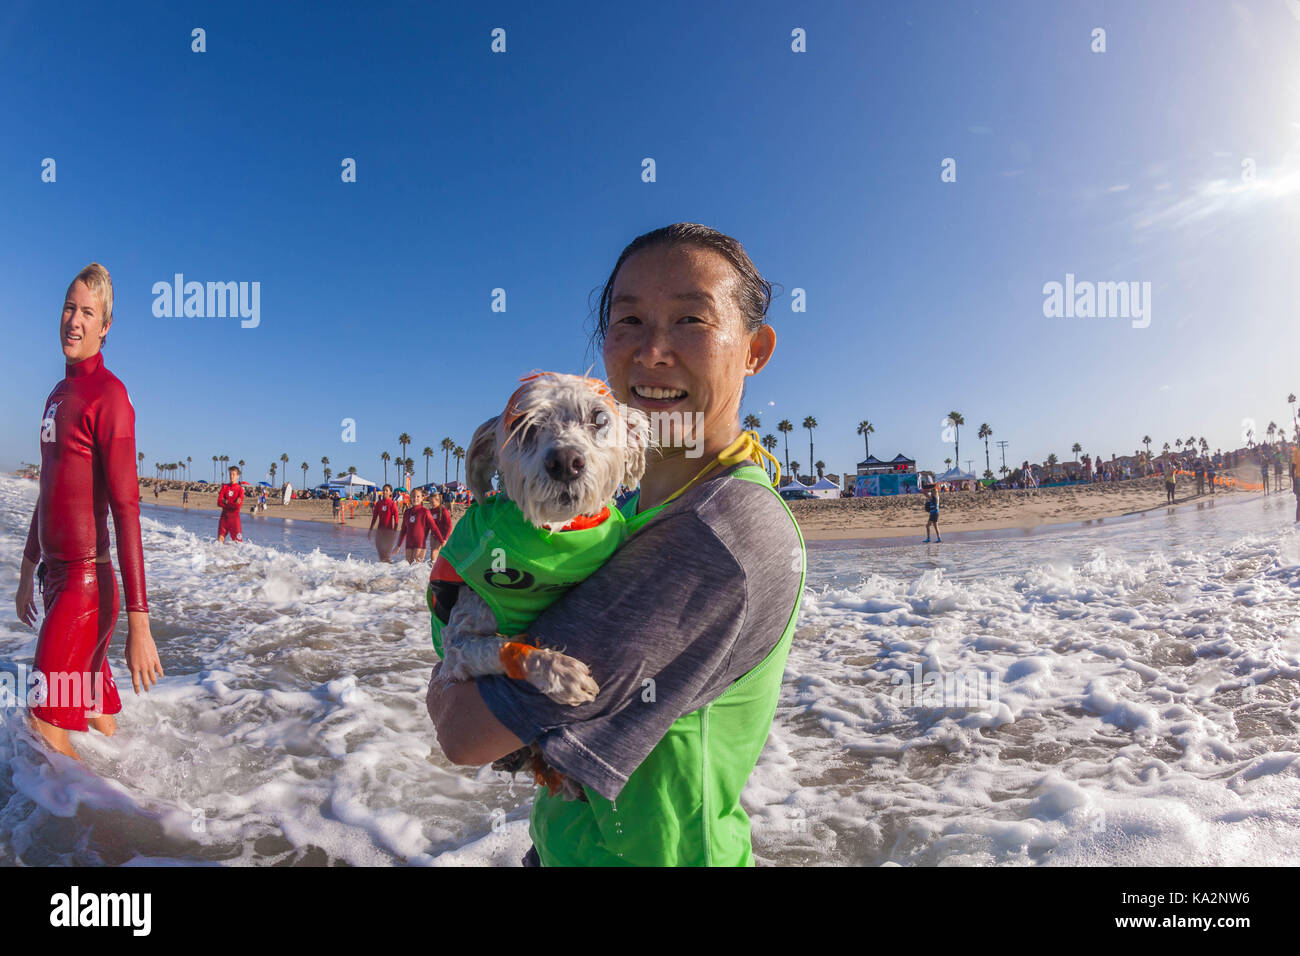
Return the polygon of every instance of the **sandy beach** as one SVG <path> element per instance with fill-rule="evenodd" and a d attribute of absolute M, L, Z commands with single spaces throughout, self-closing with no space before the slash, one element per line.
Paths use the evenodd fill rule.
<path fill-rule="evenodd" d="M 949 492 L 940 495 L 940 534 L 951 531 L 981 531 L 1030 527 L 1114 517 L 1167 506 L 1163 479 L 1159 476 L 1111 483 L 1100 483 L 1030 490 Z M 926 516 L 923 506 L 924 495 L 790 502 L 790 506 L 807 540 L 870 539 L 925 534 Z M 1211 499 L 1209 494 L 1196 496 L 1194 481 L 1179 480 L 1174 508 Z M 1215 497 L 1240 497 L 1253 492 L 1238 492 L 1217 488 Z"/>
<path fill-rule="evenodd" d="M 1031 490 L 947 492 L 941 495 L 940 533 L 955 531 L 981 531 L 1022 528 L 1109 518 L 1167 506 L 1163 479 L 1157 476 L 1142 479 Z M 924 533 L 926 520 L 921 495 L 789 502 L 790 507 L 807 541 L 887 538 Z M 277 498 L 269 498 L 263 516 L 333 523 L 331 502 L 324 500 L 295 500 L 283 506 Z M 141 480 L 143 503 L 181 508 L 181 490 L 169 487 L 154 498 L 152 480 Z M 190 490 L 189 509 L 217 512 L 215 486 L 208 490 Z M 1208 494 L 1196 496 L 1194 481 L 1179 479 L 1174 508 L 1211 499 Z M 369 527 L 370 505 L 362 503 L 344 523 L 350 526 Z M 1256 492 L 1239 492 L 1218 488 L 1215 497 L 1238 497 Z M 453 517 L 458 520 L 467 508 L 464 504 L 451 505 Z M 248 514 L 250 499 L 245 500 L 244 514 Z"/>

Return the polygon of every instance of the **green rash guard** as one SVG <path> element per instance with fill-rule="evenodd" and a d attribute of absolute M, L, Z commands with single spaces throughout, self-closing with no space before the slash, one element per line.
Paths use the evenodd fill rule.
<path fill-rule="evenodd" d="M 798 534 L 798 589 L 788 621 L 771 652 L 710 703 L 677 719 L 612 801 L 584 786 L 588 802 L 552 797 L 544 787 L 537 789 L 529 829 L 543 866 L 753 866 L 750 821 L 740 802 L 740 795 L 754 769 L 769 734 L 798 615 L 806 571 L 806 553 L 798 524 L 761 467 L 747 464 L 723 479 L 748 481 L 765 487 L 776 498 Z M 634 535 L 662 510 L 663 505 L 636 514 L 637 495 L 624 504 L 628 527 Z"/>
<path fill-rule="evenodd" d="M 448 581 L 443 561 L 490 606 L 496 618 L 498 632 L 509 637 L 524 633 L 534 619 L 568 590 L 594 573 L 626 539 L 628 531 L 623 515 L 615 508 L 608 508 L 608 517 L 593 527 L 551 532 L 528 523 L 516 504 L 501 494 L 474 503 L 457 523 L 441 551 L 431 581 Z M 440 657 L 444 656 L 440 634 L 446 618 L 440 615 L 432 587 L 430 593 L 432 642 Z"/>

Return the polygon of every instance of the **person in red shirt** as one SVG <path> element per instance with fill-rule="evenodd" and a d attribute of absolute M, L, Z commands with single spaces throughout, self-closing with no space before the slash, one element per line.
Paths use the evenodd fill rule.
<path fill-rule="evenodd" d="M 396 544 L 399 551 L 405 541 L 405 556 L 409 564 L 425 560 L 426 548 L 426 540 L 434 531 L 433 514 L 423 503 L 423 491 L 417 488 L 411 492 L 412 503 L 404 512 L 401 519 L 401 530 Z"/>
<path fill-rule="evenodd" d="M 121 703 L 107 659 L 108 647 L 120 609 L 119 593 L 109 554 L 108 512 L 113 516 L 128 617 L 126 659 L 136 693 L 147 691 L 164 675 L 150 630 L 143 563 L 133 408 L 123 383 L 106 368 L 100 351 L 112 322 L 112 280 L 104 266 L 94 262 L 80 272 L 67 291 L 58 330 L 67 370 L 46 400 L 39 435 L 41 454 L 40 490 L 24 550 L 15 604 L 19 620 L 33 627 L 37 619 L 32 580 L 40 564 L 45 618 L 39 632 L 34 660 L 35 686 L 28 691 L 31 725 L 54 750 L 77 759 L 68 732 L 94 730 L 113 735 Z"/>
<path fill-rule="evenodd" d="M 392 486 L 386 483 L 382 490 L 382 497 L 374 503 L 368 538 L 378 522 L 379 530 L 375 537 L 379 561 L 391 564 L 391 556 L 398 534 L 399 515 L 397 503 L 392 497 Z"/>
<path fill-rule="evenodd" d="M 244 491 L 240 482 L 241 470 L 235 466 L 228 468 L 228 482 L 220 486 L 217 499 L 221 512 L 218 527 L 218 541 L 223 542 L 228 534 L 233 542 L 242 542 L 241 509 L 244 498 Z"/>
<path fill-rule="evenodd" d="M 431 563 L 436 562 L 440 550 L 450 535 L 453 524 L 450 510 L 444 503 L 443 496 L 437 492 L 431 496 L 429 509 L 431 514 L 433 527 L 431 537 L 431 548 L 429 558 Z"/>

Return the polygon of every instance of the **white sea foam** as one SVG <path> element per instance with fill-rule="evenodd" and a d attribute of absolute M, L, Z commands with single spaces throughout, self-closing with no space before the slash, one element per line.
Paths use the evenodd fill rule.
<path fill-rule="evenodd" d="M 1164 514 L 1121 525 L 936 546 L 816 549 L 773 734 L 745 794 L 758 859 L 768 864 L 1294 864 L 1300 861 L 1300 626 L 1300 543 L 1280 498 Z M 0 733 L 0 863 L 301 863 L 515 865 L 529 844 L 526 820 L 532 788 L 485 769 L 453 768 L 439 752 L 423 703 L 433 655 L 423 594 L 427 568 L 377 564 L 359 536 L 330 528 L 246 523 L 249 544 L 217 545 L 213 516 L 149 511 L 143 523 L 153 629 L 168 676 L 150 695 L 135 697 L 123 664 L 124 616 L 110 654 L 125 703 L 118 736 L 77 735 L 86 767 L 36 752 L 18 712 L 7 711 Z M 12 593 L 35 485 L 0 478 L 0 583 Z M 921 674 L 978 679 L 998 693 L 985 703 L 907 698 L 900 693 Z M 36 637 L 7 610 L 0 620 L 0 654 L 9 666 L 30 662 Z"/>

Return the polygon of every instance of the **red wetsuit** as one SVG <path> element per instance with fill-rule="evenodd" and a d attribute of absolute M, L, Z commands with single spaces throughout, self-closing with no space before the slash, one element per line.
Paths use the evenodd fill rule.
<path fill-rule="evenodd" d="M 218 503 L 221 508 L 221 514 L 218 527 L 218 538 L 224 533 L 228 534 L 233 541 L 242 541 L 242 533 L 240 512 L 244 498 L 243 485 L 227 483 L 220 487 L 218 495 Z"/>
<path fill-rule="evenodd" d="M 396 547 L 401 550 L 404 540 L 406 548 L 419 550 L 426 548 L 426 540 L 430 533 L 435 531 L 432 512 L 426 507 L 422 505 L 408 507 L 402 518 L 402 527 Z"/>
<path fill-rule="evenodd" d="M 95 562 L 109 551 L 108 514 L 111 508 L 128 612 L 148 612 L 143 566 L 133 409 L 123 383 L 104 367 L 101 353 L 77 363 L 66 367 L 66 376 L 47 397 L 40 431 L 41 469 L 39 498 L 23 553 L 27 560 L 44 562 L 46 569 L 42 600 L 46 613 L 38 639 L 33 667 L 46 677 L 46 695 L 32 710 L 33 716 L 66 730 L 87 730 L 86 713 L 117 714 L 122 708 L 107 660 L 108 646 L 120 607 L 118 589 L 111 562 Z"/>
<path fill-rule="evenodd" d="M 370 528 L 373 530 L 377 521 L 381 530 L 396 530 L 398 523 L 398 515 L 397 504 L 395 500 L 381 498 L 374 503 Z"/>
<path fill-rule="evenodd" d="M 452 530 L 451 511 L 444 505 L 431 512 L 433 524 L 433 546 L 440 548 L 444 545 Z"/>

